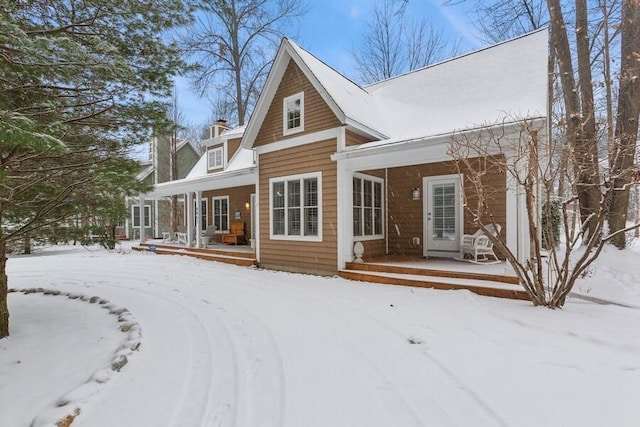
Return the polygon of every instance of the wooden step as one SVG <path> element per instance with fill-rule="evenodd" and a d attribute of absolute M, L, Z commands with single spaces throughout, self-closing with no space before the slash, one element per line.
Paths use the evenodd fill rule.
<path fill-rule="evenodd" d="M 431 268 L 422 268 L 394 265 L 371 263 L 356 263 L 350 262 L 346 264 L 346 270 L 352 270 L 372 272 L 378 272 L 406 274 L 421 276 L 453 278 L 497 282 L 511 284 L 519 284 L 519 279 L 515 276 L 499 275 L 474 272 L 468 272 L 445 270 Z"/>
<path fill-rule="evenodd" d="M 479 295 L 520 300 L 529 300 L 527 293 L 519 286 L 502 282 L 464 278 L 450 277 L 440 275 L 436 276 L 430 276 L 423 273 L 419 274 L 414 274 L 374 271 L 345 269 L 338 272 L 339 276 L 351 280 L 393 285 L 413 286 L 446 290 L 457 290 L 466 289 Z"/>
<path fill-rule="evenodd" d="M 251 259 L 255 259 L 255 253 L 253 252 L 233 250 L 233 246 L 226 246 L 224 248 L 217 249 L 214 247 L 200 248 L 158 243 L 141 243 L 140 246 L 148 249 L 150 245 L 155 245 L 156 250 L 160 249 L 175 250 L 184 250 L 192 252 L 208 254 L 216 254 L 220 255 Z"/>
<path fill-rule="evenodd" d="M 216 261 L 241 266 L 253 266 L 256 262 L 255 258 L 245 256 L 248 255 L 254 255 L 240 252 L 225 252 L 221 251 L 213 252 L 206 252 L 202 250 L 199 251 L 194 248 L 189 248 L 167 247 L 167 245 L 163 245 L 160 247 L 156 246 L 155 250 L 151 251 L 160 255 L 181 255 L 209 261 Z M 145 244 L 140 244 L 142 245 L 133 248 L 134 250 L 141 251 L 149 251 L 149 245 Z M 237 256 L 234 254 L 241 254 L 241 256 Z"/>

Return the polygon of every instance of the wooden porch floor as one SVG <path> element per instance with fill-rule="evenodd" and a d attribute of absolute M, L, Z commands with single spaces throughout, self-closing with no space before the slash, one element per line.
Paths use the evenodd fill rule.
<path fill-rule="evenodd" d="M 189 247 L 172 243 L 164 243 L 160 240 L 147 240 L 147 241 L 132 249 L 142 251 L 150 251 L 159 254 L 182 255 L 210 261 L 215 261 L 242 266 L 252 266 L 256 264 L 255 254 L 248 245 L 233 245 L 211 244 L 204 248 Z"/>
<path fill-rule="evenodd" d="M 518 283 L 518 279 L 513 272 L 508 264 L 504 262 L 492 265 L 478 265 L 462 261 L 438 259 L 427 259 L 416 257 L 400 257 L 389 256 L 374 259 L 370 259 L 363 263 L 347 263 L 346 268 L 339 272 L 339 276 L 352 280 L 394 285 L 401 285 L 449 290 L 466 289 L 479 295 L 522 300 L 529 300 L 528 295 Z"/>

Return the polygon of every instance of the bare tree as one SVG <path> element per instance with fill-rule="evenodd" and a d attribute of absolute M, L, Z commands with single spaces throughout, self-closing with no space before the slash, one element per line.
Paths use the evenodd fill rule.
<path fill-rule="evenodd" d="M 488 41 L 492 43 L 503 41 L 543 27 L 549 24 L 545 0 L 492 0 L 490 1 L 483 1 L 473 2 L 474 13 L 477 17 L 476 24 L 478 28 Z"/>
<path fill-rule="evenodd" d="M 182 40 L 183 51 L 198 65 L 191 74 L 193 86 L 202 94 L 215 92 L 214 100 L 219 98 L 232 100 L 235 110 L 235 117 L 224 117 L 230 121 L 243 125 L 261 90 L 279 41 L 291 28 L 296 19 L 306 13 L 305 2 L 298 0 L 203 0 L 197 2 L 200 13 L 196 24 L 186 32 Z"/>
<path fill-rule="evenodd" d="M 638 136 L 638 121 L 640 117 L 640 3 L 636 0 L 624 1 L 621 26 L 621 56 L 620 83 L 618 93 L 618 103 L 615 133 L 612 147 L 610 151 L 610 165 L 616 176 L 613 182 L 613 191 L 609 215 L 609 226 L 612 231 L 622 230 L 626 227 L 629 198 L 629 186 L 632 181 L 632 175 Z M 625 233 L 619 233 L 613 242 L 618 248 L 624 248 L 626 244 Z"/>
<path fill-rule="evenodd" d="M 361 46 L 353 54 L 359 80 L 365 83 L 372 83 L 395 76 L 402 73 L 423 67 L 442 59 L 446 56 L 453 56 L 457 48 L 457 43 L 450 44 L 445 40 L 442 30 L 437 29 L 425 18 L 410 18 L 407 14 L 407 0 L 377 0 L 373 9 L 373 20 L 368 23 L 366 32 L 363 37 Z"/>
<path fill-rule="evenodd" d="M 545 137 L 546 127 L 545 123 L 523 120 L 516 120 L 512 122 L 489 126 L 480 132 L 459 134 L 452 139 L 449 151 L 465 179 L 464 206 L 511 265 L 534 304 L 554 308 L 562 307 L 578 279 L 586 274 L 590 265 L 597 259 L 606 243 L 629 230 L 639 227 L 640 222 L 621 230 L 605 233 L 604 223 L 607 216 L 607 205 L 616 190 L 610 183 L 614 177 L 605 175 L 594 183 L 602 197 L 588 222 L 596 225 L 592 233 L 582 224 L 573 225 L 582 184 L 564 163 L 575 163 L 578 153 L 569 146 L 556 139 Z M 513 249 L 508 247 L 503 234 L 495 235 L 489 232 L 486 225 L 495 224 L 495 217 L 500 213 L 491 211 L 489 199 L 495 190 L 486 183 L 485 178 L 489 170 L 497 170 L 505 174 L 506 188 L 524 199 L 531 245 L 529 258 L 519 259 Z M 565 193 L 560 196 L 554 196 L 557 184 L 560 180 L 566 182 Z M 548 219 L 558 215 L 561 233 L 555 232 L 553 222 Z"/>

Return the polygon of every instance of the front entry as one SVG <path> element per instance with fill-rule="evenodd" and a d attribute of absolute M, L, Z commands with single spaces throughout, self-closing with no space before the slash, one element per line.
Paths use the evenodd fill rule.
<path fill-rule="evenodd" d="M 425 256 L 457 256 L 459 251 L 460 239 L 462 227 L 460 180 L 459 175 L 446 175 L 423 178 L 424 209 L 424 243 L 423 250 Z"/>

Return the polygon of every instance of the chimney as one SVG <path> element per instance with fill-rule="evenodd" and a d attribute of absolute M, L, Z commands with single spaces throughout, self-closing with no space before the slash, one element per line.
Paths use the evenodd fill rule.
<path fill-rule="evenodd" d="M 218 119 L 215 123 L 215 124 L 210 127 L 210 138 L 214 138 L 218 136 L 225 130 L 229 129 L 227 125 L 227 121 L 224 119 Z"/>

